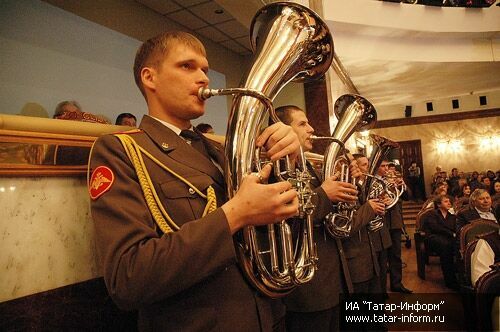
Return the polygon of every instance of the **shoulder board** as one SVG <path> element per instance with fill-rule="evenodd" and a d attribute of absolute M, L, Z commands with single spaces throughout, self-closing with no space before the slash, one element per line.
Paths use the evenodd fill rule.
<path fill-rule="evenodd" d="M 123 131 L 117 132 L 112 133 L 112 135 L 125 134 L 134 134 L 143 132 L 143 130 L 139 129 L 135 128 L 137 129 L 132 129 L 127 131 Z"/>

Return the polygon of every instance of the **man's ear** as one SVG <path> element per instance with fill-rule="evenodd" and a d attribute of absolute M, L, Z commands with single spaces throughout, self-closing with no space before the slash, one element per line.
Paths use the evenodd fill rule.
<path fill-rule="evenodd" d="M 141 71 L 141 80 L 144 87 L 146 89 L 155 90 L 156 72 L 153 68 L 149 67 L 143 67 Z"/>

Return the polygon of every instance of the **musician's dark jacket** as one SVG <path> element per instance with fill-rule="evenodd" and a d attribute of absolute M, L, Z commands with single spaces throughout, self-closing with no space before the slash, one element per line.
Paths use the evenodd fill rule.
<path fill-rule="evenodd" d="M 168 213 L 181 228 L 174 233 L 164 234 L 159 230 L 146 204 L 136 173 L 119 140 L 110 134 L 99 138 L 94 147 L 91 159 L 91 169 L 101 166 L 109 167 L 116 178 L 109 190 L 90 203 L 96 230 L 97 251 L 103 266 L 104 279 L 110 296 L 122 309 L 139 309 L 139 330 L 162 331 L 270 331 L 273 323 L 272 308 L 275 302 L 260 296 L 247 284 L 236 263 L 233 241 L 224 212 L 219 208 L 201 219 L 206 200 L 189 190 L 188 186 L 144 157 L 153 184 Z M 204 193 L 210 184 L 216 189 L 219 207 L 226 200 L 220 173 L 214 164 L 198 152 L 172 131 L 151 117 L 145 115 L 140 126 L 141 131 L 131 135 L 137 143 L 167 166 L 192 183 Z M 208 149 L 219 164 L 224 165 L 222 148 L 205 140 Z M 280 303 L 276 312 L 284 310 Z"/>
<path fill-rule="evenodd" d="M 329 213 L 333 211 L 333 204 L 328 198 L 325 192 L 321 187 L 320 176 L 315 172 L 315 180 L 311 183 L 316 194 L 313 201 L 316 206 L 313 216 L 315 226 L 314 237 L 317 246 L 318 258 L 318 268 L 312 281 L 300 286 L 284 299 L 288 311 L 299 312 L 309 312 L 320 311 L 332 308 L 339 305 L 340 295 L 343 291 L 345 277 L 343 271 L 344 269 L 348 270 L 348 266 L 342 266 L 341 261 L 341 255 L 344 255 L 341 241 L 333 239 L 327 232 L 324 225 L 324 217 Z M 357 234 L 358 230 L 365 225 L 367 220 L 375 217 L 373 210 L 369 204 L 364 204 L 358 209 L 352 224 L 352 233 Z"/>

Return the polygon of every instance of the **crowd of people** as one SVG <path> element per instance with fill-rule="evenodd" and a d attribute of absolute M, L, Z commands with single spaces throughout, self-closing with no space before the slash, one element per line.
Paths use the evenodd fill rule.
<path fill-rule="evenodd" d="M 488 192 L 492 199 L 493 205 L 496 205 L 500 199 L 500 170 L 495 172 L 491 170 L 484 171 L 482 172 L 474 171 L 466 173 L 455 168 L 452 169 L 450 174 L 442 170 L 441 166 L 436 166 L 436 171 L 433 175 L 431 185 L 433 195 L 436 195 L 444 193 L 451 196 L 454 203 L 453 207 L 456 212 L 465 205 L 467 205 L 471 194 L 473 192 L 477 189 L 483 189 Z"/>

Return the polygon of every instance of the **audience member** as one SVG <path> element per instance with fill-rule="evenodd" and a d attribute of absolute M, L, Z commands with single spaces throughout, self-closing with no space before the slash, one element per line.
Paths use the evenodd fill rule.
<path fill-rule="evenodd" d="M 478 180 L 479 174 L 477 171 L 473 171 L 470 177 L 469 182 L 470 187 L 471 185 L 471 190 L 472 192 L 476 189 L 480 188 L 480 181 Z"/>
<path fill-rule="evenodd" d="M 493 193 L 492 183 L 490 179 L 491 178 L 485 177 L 482 178 L 481 184 L 483 189 L 487 190 L 490 194 L 491 196 Z"/>
<path fill-rule="evenodd" d="M 493 185 L 493 188 L 494 192 L 492 198 L 492 205 L 495 209 L 500 202 L 500 180 L 496 180 Z"/>
<path fill-rule="evenodd" d="M 135 116 L 133 114 L 129 113 L 123 113 L 119 114 L 115 122 L 116 125 L 120 125 L 132 127 L 136 127 L 137 125 L 137 120 Z"/>
<path fill-rule="evenodd" d="M 456 168 L 452 168 L 451 174 L 448 180 L 447 181 L 449 188 L 449 193 L 454 196 L 456 196 L 460 189 L 459 184 L 459 180 L 460 178 L 458 174 L 458 169 Z"/>
<path fill-rule="evenodd" d="M 62 101 L 56 106 L 55 111 L 53 117 L 55 119 L 76 119 L 78 118 L 78 114 L 82 114 L 82 109 L 78 102 L 74 101 Z"/>
<path fill-rule="evenodd" d="M 460 235 L 461 228 L 467 224 L 479 219 L 484 219 L 493 221 L 498 222 L 500 212 L 497 207 L 494 212 L 492 209 L 492 202 L 490 194 L 484 189 L 477 189 L 470 195 L 469 205 L 458 212 L 457 217 L 457 229 L 456 233 Z"/>
<path fill-rule="evenodd" d="M 468 205 L 471 192 L 471 187 L 467 184 L 466 184 L 461 187 L 461 192 L 457 197 L 455 201 L 455 205 L 454 210 L 458 212 L 460 209 Z"/>
<path fill-rule="evenodd" d="M 422 226 L 426 234 L 426 246 L 431 250 L 439 254 L 441 267 L 443 274 L 445 283 L 448 288 L 454 289 L 458 289 L 458 286 L 455 274 L 454 261 L 454 254 L 456 217 L 448 211 L 452 208 L 451 198 L 447 195 L 442 195 L 435 198 L 434 203 L 434 210 Z"/>
<path fill-rule="evenodd" d="M 100 116 L 90 113 L 82 111 L 81 106 L 75 101 L 64 101 L 59 103 L 56 107 L 55 112 L 53 118 L 56 119 L 67 120 L 71 120 L 85 122 L 101 123 L 106 124 L 110 124 L 109 120 L 102 116 Z"/>
<path fill-rule="evenodd" d="M 208 133 L 213 134 L 215 133 L 213 127 L 209 124 L 205 123 L 201 123 L 196 126 L 196 127 L 200 132 L 204 133 Z"/>

